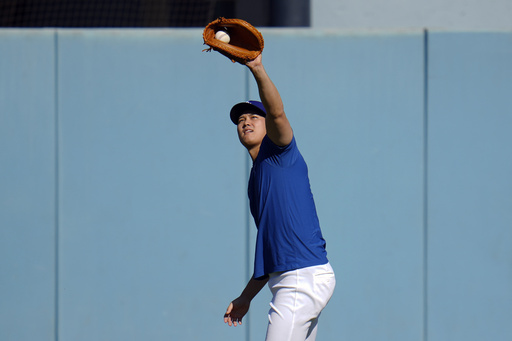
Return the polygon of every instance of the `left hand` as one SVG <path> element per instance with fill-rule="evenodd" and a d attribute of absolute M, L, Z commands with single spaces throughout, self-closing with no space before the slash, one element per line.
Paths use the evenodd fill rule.
<path fill-rule="evenodd" d="M 250 306 L 250 300 L 245 299 L 241 296 L 230 303 L 224 316 L 224 322 L 231 326 L 237 326 L 238 324 L 242 325 L 242 319 L 248 311 Z"/>

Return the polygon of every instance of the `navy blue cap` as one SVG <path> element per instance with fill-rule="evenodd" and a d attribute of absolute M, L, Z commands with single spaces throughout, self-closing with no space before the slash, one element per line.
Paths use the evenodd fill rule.
<path fill-rule="evenodd" d="M 234 124 L 238 124 L 238 120 L 239 116 L 245 113 L 249 112 L 257 114 L 261 116 L 266 117 L 266 111 L 262 103 L 258 101 L 248 101 L 242 102 L 237 104 L 233 106 L 230 112 L 230 118 Z"/>

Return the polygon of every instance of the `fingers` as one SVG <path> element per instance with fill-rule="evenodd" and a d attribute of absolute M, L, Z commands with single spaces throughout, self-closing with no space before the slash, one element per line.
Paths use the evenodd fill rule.
<path fill-rule="evenodd" d="M 227 322 L 229 326 L 233 326 L 242 325 L 242 317 L 235 317 L 228 314 L 225 314 L 224 317 L 224 321 L 226 324 Z"/>
<path fill-rule="evenodd" d="M 233 326 L 235 327 L 238 325 L 242 325 L 242 318 L 239 318 L 231 316 L 226 314 L 224 317 L 224 321 L 226 324 L 227 322 L 229 326 Z"/>
<path fill-rule="evenodd" d="M 228 323 L 229 326 L 233 325 L 232 324 L 231 317 L 230 319 L 230 314 L 233 308 L 233 303 L 230 303 L 228 307 L 224 316 L 224 323 Z"/>

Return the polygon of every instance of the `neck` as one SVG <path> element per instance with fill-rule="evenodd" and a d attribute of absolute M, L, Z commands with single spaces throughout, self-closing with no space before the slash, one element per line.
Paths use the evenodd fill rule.
<path fill-rule="evenodd" d="M 253 163 L 256 159 L 258 155 L 260 147 L 260 145 L 258 145 L 254 147 L 249 149 L 248 147 L 248 151 L 253 161 Z"/>

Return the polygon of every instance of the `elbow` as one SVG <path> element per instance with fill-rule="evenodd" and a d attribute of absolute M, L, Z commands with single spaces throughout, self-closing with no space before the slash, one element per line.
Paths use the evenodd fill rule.
<path fill-rule="evenodd" d="M 269 111 L 269 113 L 273 118 L 278 119 L 282 118 L 286 116 L 284 111 L 284 107 L 282 106 L 281 106 L 277 108 L 273 108 L 273 109 Z"/>

